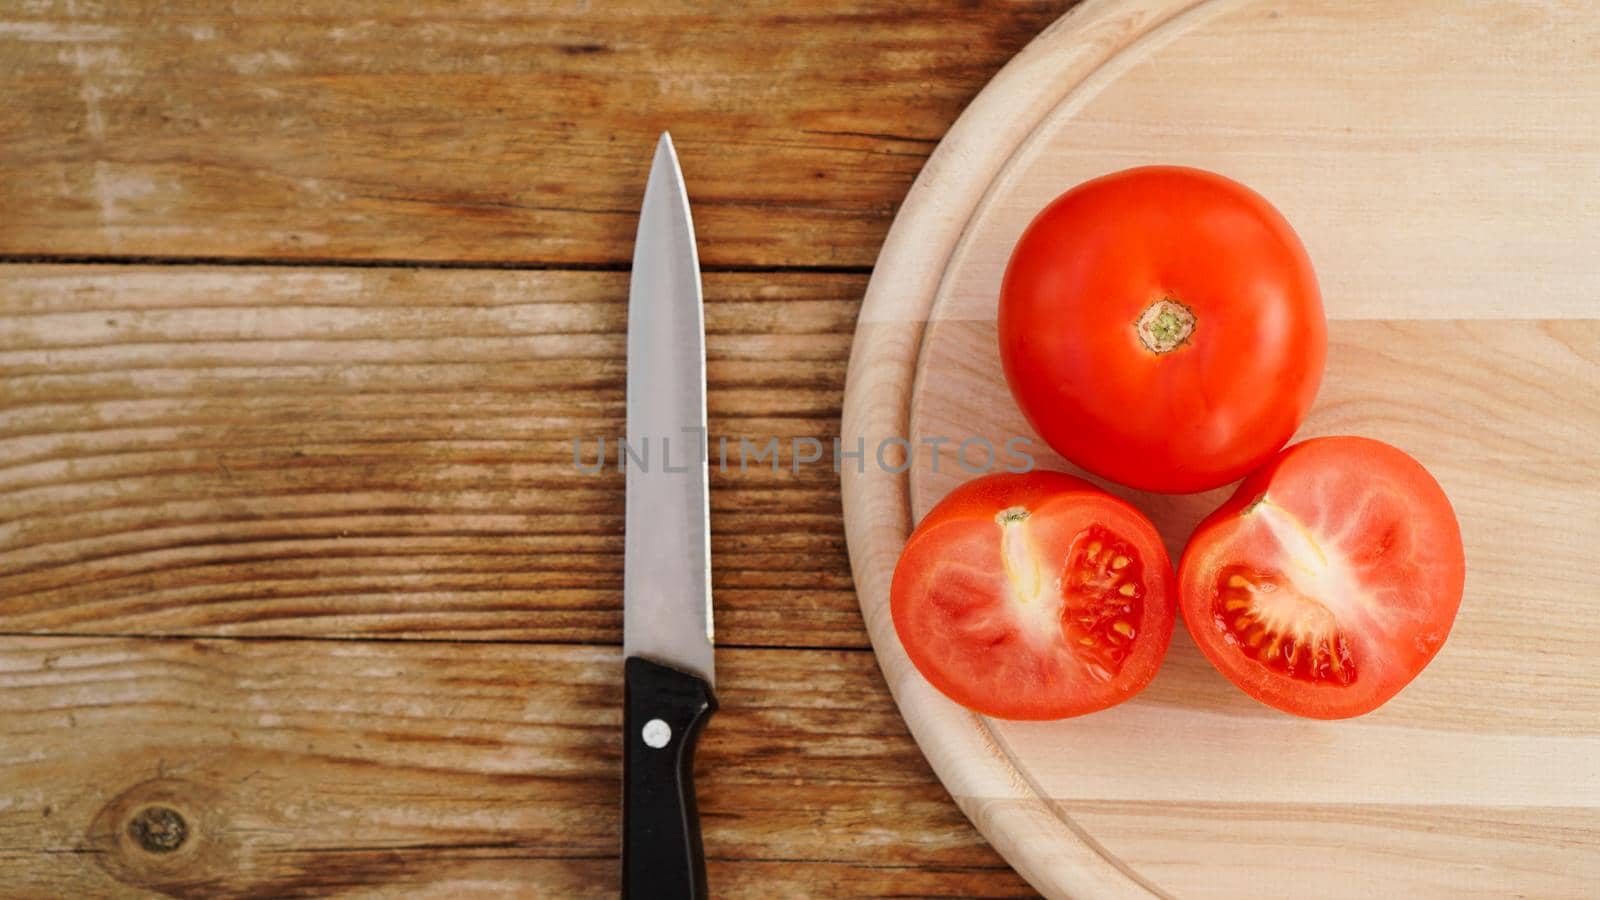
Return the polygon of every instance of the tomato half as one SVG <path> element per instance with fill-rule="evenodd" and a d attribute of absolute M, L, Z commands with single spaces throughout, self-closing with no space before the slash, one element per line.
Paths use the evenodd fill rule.
<path fill-rule="evenodd" d="M 1312 405 L 1325 366 L 1326 328 L 1319 289 L 1308 256 L 1288 223 L 1263 197 L 1219 175 L 1186 168 L 1148 166 L 1088 181 L 1060 196 L 1036 216 L 1015 247 L 1001 287 L 998 318 L 1001 359 L 1014 399 L 1039 435 L 1063 457 L 1090 471 L 1138 489 L 1191 493 L 1228 484 L 1262 464 L 1292 436 Z"/>
<path fill-rule="evenodd" d="M 1465 563 L 1460 528 L 1444 491 L 1418 461 L 1388 444 L 1358 436 L 1312 439 L 1289 448 L 1243 482 L 1235 494 L 1197 527 L 1181 558 L 1179 580 L 1184 621 L 1204 655 L 1229 679 L 1261 702 L 1296 715 L 1329 719 L 1358 715 L 1379 707 L 1409 683 L 1437 653 L 1449 633 L 1463 593 Z"/>
<path fill-rule="evenodd" d="M 1009 719 L 1058 719 L 1106 708 L 1133 696 L 1152 679 L 1168 647 L 1174 625 L 1174 573 L 1154 525 L 1133 507 L 1078 478 L 1054 472 L 988 475 L 957 488 L 923 519 L 905 546 L 892 581 L 891 608 L 898 635 L 914 664 L 933 685 L 955 701 L 982 714 Z"/>

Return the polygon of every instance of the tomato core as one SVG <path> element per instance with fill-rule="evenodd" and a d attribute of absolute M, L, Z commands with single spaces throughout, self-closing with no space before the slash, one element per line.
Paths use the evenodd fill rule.
<path fill-rule="evenodd" d="M 1036 607 L 1036 612 L 1052 612 L 1043 608 L 1049 604 L 1041 569 L 1041 557 L 1033 542 L 1026 525 L 1030 513 L 1022 507 L 1012 507 L 1001 512 L 996 518 L 1001 527 L 1001 559 L 1013 602 L 1025 607 Z"/>

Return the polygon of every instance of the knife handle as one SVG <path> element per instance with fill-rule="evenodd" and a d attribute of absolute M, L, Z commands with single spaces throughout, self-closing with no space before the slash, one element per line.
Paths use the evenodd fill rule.
<path fill-rule="evenodd" d="M 628 899 L 703 900 L 707 895 L 704 859 L 693 780 L 694 753 L 699 733 L 717 706 L 709 684 L 699 677 L 636 656 L 625 660 L 623 851 L 622 895 Z"/>

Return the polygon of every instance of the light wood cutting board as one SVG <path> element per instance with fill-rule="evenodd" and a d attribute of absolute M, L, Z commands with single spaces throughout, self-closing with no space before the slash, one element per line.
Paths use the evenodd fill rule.
<path fill-rule="evenodd" d="M 853 349 L 842 430 L 845 445 L 866 441 L 865 472 L 846 465 L 842 482 L 850 551 L 862 608 L 884 672 L 911 730 L 957 802 L 1018 870 L 1047 895 L 1216 897 L 1593 896 L 1600 884 L 1600 488 L 1600 6 L 1583 0 L 1463 3 L 1458 0 L 1090 0 L 1057 22 L 1002 71 L 950 131 L 913 187 L 885 244 L 864 304 Z M 1358 432 L 1400 445 L 1428 465 L 1454 501 L 1467 545 L 1468 588 L 1451 638 L 1429 668 L 1385 708 L 1342 723 L 1295 719 L 1254 703 L 1210 668 L 1181 627 L 1160 675 L 1140 697 L 1110 711 L 1060 723 L 1007 723 L 970 714 L 936 693 L 909 664 L 888 616 L 888 585 L 909 527 L 965 475 L 947 444 L 936 474 L 924 446 L 905 475 L 880 469 L 872 451 L 886 438 L 1032 435 L 1003 386 L 994 332 L 997 287 L 1012 244 L 1033 215 L 1058 192 L 1095 175 L 1150 162 L 1212 168 L 1252 186 L 1276 204 L 1300 232 L 1318 269 L 1330 322 L 1329 366 L 1317 404 L 1300 436 Z M 1175 557 L 1193 525 L 1229 492 L 1167 498 L 1114 488 L 1155 518 Z M 1072 470 L 1036 443 L 1041 466 Z"/>

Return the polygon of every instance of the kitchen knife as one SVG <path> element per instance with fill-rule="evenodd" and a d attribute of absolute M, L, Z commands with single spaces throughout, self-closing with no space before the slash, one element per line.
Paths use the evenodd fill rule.
<path fill-rule="evenodd" d="M 704 327 L 699 267 L 687 195 L 670 135 L 661 134 L 643 200 L 634 253 L 628 308 L 627 433 L 624 601 L 625 717 L 622 895 L 631 898 L 705 898 L 707 886 L 693 781 L 693 755 L 700 731 L 715 709 L 707 479 Z"/>

